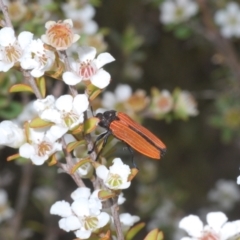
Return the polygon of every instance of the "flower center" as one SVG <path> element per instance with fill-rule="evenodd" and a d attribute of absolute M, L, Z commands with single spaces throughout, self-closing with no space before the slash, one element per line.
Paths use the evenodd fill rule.
<path fill-rule="evenodd" d="M 64 112 L 62 113 L 62 117 L 66 126 L 67 127 L 69 128 L 74 127 L 72 125 L 79 120 L 79 115 L 71 111 L 72 112 Z"/>
<path fill-rule="evenodd" d="M 218 235 L 215 231 L 211 231 L 211 230 L 209 231 L 204 231 L 202 235 L 199 239 L 200 240 L 220 240 L 220 238 L 219 233 Z"/>
<path fill-rule="evenodd" d="M 110 174 L 107 181 L 108 184 L 113 187 L 117 187 L 121 185 L 123 182 L 121 177 L 119 176 L 121 175 L 115 174 L 111 174 L 110 172 Z"/>
<path fill-rule="evenodd" d="M 83 224 L 85 229 L 88 230 L 93 230 L 97 228 L 98 224 L 98 219 L 97 217 L 89 216 L 87 218 L 86 216 L 84 220 L 84 224 Z"/>
<path fill-rule="evenodd" d="M 2 49 L 3 53 L 3 61 L 7 63 L 13 63 L 17 62 L 22 55 L 22 50 L 20 46 L 16 41 L 13 45 L 9 44 L 9 45 Z"/>
<path fill-rule="evenodd" d="M 91 79 L 89 78 L 95 74 L 97 70 L 95 65 L 90 61 L 89 60 L 85 62 L 82 62 L 80 65 L 80 66 L 78 74 L 83 77 L 84 81 L 85 80 Z"/>
<path fill-rule="evenodd" d="M 36 151 L 38 155 L 39 156 L 41 157 L 47 154 L 51 151 L 52 147 L 52 144 L 46 141 L 43 141 L 37 145 L 37 151 Z"/>
<path fill-rule="evenodd" d="M 49 28 L 46 33 L 47 36 L 50 44 L 51 45 L 56 48 L 65 48 L 69 47 L 72 43 L 74 35 L 73 31 L 72 31 L 71 27 L 68 23 L 64 23 L 58 22 Z"/>

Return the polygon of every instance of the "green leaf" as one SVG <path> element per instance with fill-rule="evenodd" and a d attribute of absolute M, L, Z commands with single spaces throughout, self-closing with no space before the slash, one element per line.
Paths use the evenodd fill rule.
<path fill-rule="evenodd" d="M 99 121 L 99 119 L 95 117 L 93 117 L 88 119 L 87 119 L 85 123 L 84 124 L 84 133 L 86 134 L 90 133 L 96 128 Z"/>
<path fill-rule="evenodd" d="M 115 197 L 116 195 L 113 191 L 109 190 L 100 190 L 98 194 L 98 198 L 102 200 L 107 200 L 107 199 Z"/>
<path fill-rule="evenodd" d="M 53 125 L 53 123 L 46 121 L 38 117 L 34 118 L 30 123 L 30 127 L 33 128 L 39 128 L 48 127 Z"/>
<path fill-rule="evenodd" d="M 37 78 L 37 85 L 43 98 L 45 98 L 46 94 L 46 81 L 44 77 L 39 77 L 41 78 Z"/>
<path fill-rule="evenodd" d="M 154 229 L 147 234 L 147 236 L 143 239 L 146 240 L 161 240 L 165 239 L 163 237 L 163 233 L 156 228 L 157 229 Z"/>
<path fill-rule="evenodd" d="M 90 102 L 91 101 L 95 99 L 102 91 L 102 89 L 100 89 L 95 86 L 91 84 L 89 84 L 86 89 L 87 93 L 89 97 Z"/>
<path fill-rule="evenodd" d="M 10 93 L 15 92 L 29 92 L 34 93 L 33 89 L 28 85 L 26 84 L 16 84 L 12 86 L 9 90 Z"/>
<path fill-rule="evenodd" d="M 82 141 L 77 141 L 71 142 L 67 145 L 67 149 L 66 147 L 67 152 L 71 152 L 72 151 L 77 147 L 81 145 L 85 144 L 85 140 L 80 140 Z"/>
<path fill-rule="evenodd" d="M 76 170 L 85 164 L 91 162 L 91 160 L 89 157 L 84 159 L 79 160 L 79 162 L 74 165 L 71 170 L 71 174 L 75 173 Z"/>
<path fill-rule="evenodd" d="M 145 227 L 146 224 L 142 222 L 143 223 L 140 223 L 136 225 L 129 230 L 126 235 L 126 240 L 130 240 L 133 239 L 136 234 L 144 227 Z"/>

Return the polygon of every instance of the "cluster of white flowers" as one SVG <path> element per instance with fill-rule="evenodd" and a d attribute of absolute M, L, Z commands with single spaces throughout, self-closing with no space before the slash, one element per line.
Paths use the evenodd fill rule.
<path fill-rule="evenodd" d="M 184 230 L 188 233 L 189 237 L 184 237 L 180 239 L 182 240 L 212 239 L 217 240 L 225 240 L 229 239 L 237 234 L 239 234 L 240 230 L 240 220 L 235 221 L 231 222 L 227 222 L 227 218 L 225 214 L 221 212 L 212 212 L 207 214 L 206 219 L 207 219 L 207 223 L 205 226 L 198 216 L 194 215 L 190 215 L 186 217 L 183 218 L 179 223 L 179 227 Z"/>

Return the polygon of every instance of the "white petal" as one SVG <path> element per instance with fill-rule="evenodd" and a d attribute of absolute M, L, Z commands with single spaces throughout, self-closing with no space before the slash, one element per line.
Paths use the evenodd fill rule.
<path fill-rule="evenodd" d="M 29 159 L 34 153 L 35 152 L 33 146 L 28 143 L 26 143 L 22 145 L 19 149 L 19 153 L 21 157 Z"/>
<path fill-rule="evenodd" d="M 63 136 L 68 130 L 68 128 L 60 126 L 54 125 L 47 131 L 46 136 L 46 138 L 53 143 L 54 142 Z M 59 145 L 61 146 L 57 146 L 58 150 L 61 150 L 62 148 L 63 147 L 59 147 L 62 146 L 61 144 Z"/>
<path fill-rule="evenodd" d="M 9 69 L 13 67 L 14 63 L 12 62 L 10 63 L 0 62 L 0 71 L 6 72 L 10 70 Z"/>
<path fill-rule="evenodd" d="M 104 53 L 99 54 L 95 62 L 98 69 L 99 69 L 106 64 L 111 62 L 114 61 L 115 61 L 115 60 L 112 55 L 106 52 Z"/>
<path fill-rule="evenodd" d="M 82 188 L 78 188 L 71 194 L 71 198 L 74 200 L 76 200 L 80 198 L 84 198 L 88 199 L 89 198 L 91 194 L 91 190 L 90 189 L 85 187 L 80 187 Z"/>
<path fill-rule="evenodd" d="M 88 61 L 92 61 L 95 58 L 96 54 L 96 48 L 92 47 L 85 46 L 81 47 L 80 47 L 77 52 L 78 52 L 79 60 L 82 62 Z"/>
<path fill-rule="evenodd" d="M 49 95 L 44 99 L 39 99 L 35 101 L 34 100 L 33 106 L 36 110 L 37 112 L 41 112 L 46 109 L 51 108 L 53 108 L 54 107 L 55 99 L 53 95 Z"/>
<path fill-rule="evenodd" d="M 240 185 L 240 176 L 238 176 L 237 179 L 237 184 Z"/>
<path fill-rule="evenodd" d="M 58 201 L 51 206 L 50 210 L 50 214 L 62 216 L 60 217 L 68 217 L 72 215 L 72 213 L 71 208 L 69 203 L 63 200 L 62 201 Z"/>
<path fill-rule="evenodd" d="M 214 230 L 219 231 L 223 225 L 227 220 L 227 218 L 225 214 L 221 212 L 211 212 L 213 213 L 208 213 L 206 218 L 207 220 L 207 224 L 208 222 L 209 226 L 213 228 Z"/>
<path fill-rule="evenodd" d="M 25 49 L 31 42 L 33 38 L 33 34 L 31 32 L 25 31 L 23 32 L 21 32 L 18 37 L 18 41 L 22 49 Z"/>
<path fill-rule="evenodd" d="M 71 95 L 64 95 L 60 97 L 56 100 L 55 105 L 58 110 L 66 112 L 70 112 L 72 110 L 73 98 Z"/>
<path fill-rule="evenodd" d="M 83 198 L 75 200 L 72 204 L 71 207 L 75 214 L 79 217 L 89 216 L 90 214 L 88 202 L 88 200 L 84 198 Z"/>
<path fill-rule="evenodd" d="M 97 32 L 98 28 L 98 26 L 96 22 L 94 21 L 88 20 L 90 21 L 87 21 L 84 25 L 84 27 L 82 31 L 86 34 L 89 35 L 95 34 Z"/>
<path fill-rule="evenodd" d="M 75 85 L 81 82 L 82 81 L 82 77 L 79 76 L 71 72 L 64 72 L 62 78 L 63 76 L 63 81 L 67 84 L 71 86 Z"/>
<path fill-rule="evenodd" d="M 233 236 L 240 233 L 240 220 L 236 220 L 238 221 L 229 222 L 225 223 L 221 230 L 222 238 L 224 239 L 228 239 Z"/>
<path fill-rule="evenodd" d="M 78 94 L 78 95 L 74 97 L 73 104 L 73 108 L 79 113 L 77 114 L 81 114 L 85 111 L 86 111 L 89 105 L 89 102 L 87 96 L 84 94 Z"/>
<path fill-rule="evenodd" d="M 107 213 L 103 212 L 101 212 L 98 216 L 98 221 L 99 219 L 98 224 L 98 228 L 100 228 L 104 226 L 109 222 L 110 218 L 110 217 Z"/>
<path fill-rule="evenodd" d="M 69 217 L 61 219 L 59 222 L 59 226 L 62 230 L 63 229 L 68 232 L 71 231 L 77 230 L 77 229 L 81 228 L 81 224 L 79 220 L 76 216 L 69 216 Z"/>
<path fill-rule="evenodd" d="M 132 90 L 130 86 L 127 84 L 120 84 L 120 86 L 119 84 L 115 90 L 116 97 L 118 102 L 122 102 L 125 101 L 130 98 L 132 94 Z"/>
<path fill-rule="evenodd" d="M 48 155 L 40 156 L 39 156 L 35 154 L 33 155 L 32 155 L 30 159 L 31 159 L 32 163 L 36 165 L 41 165 L 50 157 Z"/>
<path fill-rule="evenodd" d="M 188 216 L 183 218 L 179 223 L 179 228 L 181 228 L 185 230 L 189 235 L 195 237 L 199 237 L 201 236 L 201 232 L 203 229 L 203 224 L 199 217 L 194 215 L 190 215 Z"/>
<path fill-rule="evenodd" d="M 109 73 L 102 69 L 99 69 L 96 74 L 91 77 L 91 79 L 90 79 L 92 84 L 101 89 L 105 88 L 110 82 L 111 77 Z"/>
<path fill-rule="evenodd" d="M 40 118 L 46 121 L 53 122 L 57 124 L 60 124 L 61 122 L 61 116 L 60 112 L 55 109 L 47 109 L 45 110 L 41 113 L 39 114 Z"/>
<path fill-rule="evenodd" d="M 91 233 L 91 231 L 83 229 L 81 229 L 75 232 L 76 237 L 80 238 L 81 239 L 88 239 L 90 237 Z"/>
<path fill-rule="evenodd" d="M 106 167 L 107 166 L 101 165 L 100 166 L 96 168 L 96 173 L 98 177 L 104 180 L 108 177 L 109 171 Z"/>
<path fill-rule="evenodd" d="M 16 39 L 14 30 L 12 28 L 8 27 L 5 27 L 0 30 L 0 45 L 5 47 L 9 45 L 9 44 L 13 44 L 14 43 Z"/>

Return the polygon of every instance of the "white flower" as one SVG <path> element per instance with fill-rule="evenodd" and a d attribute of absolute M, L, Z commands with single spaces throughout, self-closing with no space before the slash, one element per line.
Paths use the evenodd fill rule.
<path fill-rule="evenodd" d="M 153 104 L 152 111 L 156 114 L 165 114 L 169 112 L 173 109 L 173 99 L 169 91 L 167 90 L 162 90 L 159 95 L 155 96 L 154 96 L 153 100 Z"/>
<path fill-rule="evenodd" d="M 74 29 L 81 33 L 87 34 L 89 35 L 94 34 L 97 32 L 98 28 L 98 26 L 96 22 L 92 20 L 95 14 L 95 10 L 92 6 L 88 4 L 84 5 L 81 9 L 76 9 L 76 6 L 72 6 L 72 5 L 68 3 L 62 5 L 62 8 L 64 12 L 66 17 L 73 20 L 74 24 Z"/>
<path fill-rule="evenodd" d="M 223 36 L 228 38 L 233 37 L 240 37 L 240 8 L 238 4 L 234 2 L 231 2 L 227 4 L 226 9 L 217 11 L 214 17 L 215 22 L 221 27 L 221 32 Z"/>
<path fill-rule="evenodd" d="M 73 29 L 73 23 L 71 19 L 65 19 L 67 20 L 57 22 L 53 21 L 49 21 L 45 24 L 46 30 L 46 34 L 42 35 L 41 40 L 45 43 L 52 46 L 58 50 L 65 50 L 68 48 L 80 38 L 80 36 L 76 34 L 74 34 Z"/>
<path fill-rule="evenodd" d="M 44 44 L 41 39 L 37 39 L 32 41 L 28 48 L 28 54 L 25 54 L 25 56 L 21 61 L 21 67 L 24 69 L 31 70 L 31 75 L 36 78 L 44 75 L 45 71 L 49 70 L 52 66 L 55 60 L 55 54 L 51 51 L 47 50 L 44 46 Z"/>
<path fill-rule="evenodd" d="M 190 237 L 185 237 L 181 239 L 183 240 L 194 240 L 209 239 L 226 240 L 230 237 L 234 236 L 235 234 L 239 233 L 240 227 L 240 220 L 231 222 L 227 222 L 227 218 L 225 214 L 221 212 L 213 212 L 207 214 L 207 225 L 203 226 L 203 224 L 199 217 L 194 215 L 190 215 L 182 219 L 179 224 L 179 227 L 183 229 L 188 233 Z"/>
<path fill-rule="evenodd" d="M 237 203 L 240 199 L 240 192 L 236 183 L 236 182 L 229 180 L 225 180 L 221 179 L 217 181 L 215 189 L 213 189 L 208 193 L 208 197 L 210 200 L 215 202 L 219 204 L 223 209 L 228 210 L 232 209 L 236 201 Z"/>
<path fill-rule="evenodd" d="M 108 214 L 104 212 L 101 212 L 102 207 L 102 203 L 99 199 L 95 197 L 96 194 L 94 193 L 90 196 L 90 189 L 86 188 L 79 188 L 73 192 L 71 196 L 74 200 L 74 201 L 71 205 L 67 202 L 63 201 L 57 201 L 51 208 L 49 213 L 54 214 L 64 217 L 59 221 L 59 227 L 64 230 L 68 232 L 69 231 L 75 231 L 75 235 L 79 238 L 84 239 L 88 239 L 91 235 L 92 232 L 106 225 L 110 218 Z"/>
<path fill-rule="evenodd" d="M 78 52 L 79 57 L 79 61 L 77 62 L 72 62 L 71 65 L 73 72 L 65 72 L 63 75 L 63 80 L 66 84 L 71 85 L 75 85 L 79 83 L 83 80 L 90 80 L 92 84 L 101 89 L 105 88 L 109 83 L 111 78 L 109 73 L 102 68 L 102 66 L 115 60 L 109 53 L 103 53 L 99 54 L 97 58 L 95 60 L 96 53 L 96 49 L 92 47 L 81 47 Z"/>
<path fill-rule="evenodd" d="M 11 209 L 8 205 L 8 197 L 6 191 L 2 189 L 0 189 L 0 223 L 5 220 L 11 218 L 14 212 L 13 213 L 13 209 Z"/>
<path fill-rule="evenodd" d="M 127 232 L 129 229 L 131 227 L 137 222 L 141 219 L 140 218 L 139 216 L 132 215 L 128 213 L 123 213 L 119 215 L 120 220 L 122 227 L 123 232 Z"/>
<path fill-rule="evenodd" d="M 16 62 L 20 61 L 24 57 L 25 51 L 28 46 L 31 42 L 33 37 L 33 34 L 29 32 L 25 31 L 20 33 L 17 39 L 15 36 L 15 34 L 13 29 L 9 27 L 5 27 L 0 30 L 0 71 L 7 72 Z"/>
<path fill-rule="evenodd" d="M 126 84 L 119 84 L 116 88 L 114 92 L 114 93 L 107 91 L 103 93 L 102 104 L 104 108 L 109 109 L 109 110 L 114 109 L 116 104 L 119 103 L 123 102 L 129 99 L 132 95 L 132 90 L 130 86 Z"/>
<path fill-rule="evenodd" d="M 18 148 L 23 144 L 24 144 L 26 140 L 24 130 L 18 127 L 17 125 L 10 121 L 6 120 L 0 123 L 0 145 L 4 145 L 7 146 L 14 148 Z"/>
<path fill-rule="evenodd" d="M 120 158 L 115 158 L 113 161 L 113 165 L 109 167 L 109 171 L 104 165 L 100 165 L 100 166 L 96 168 L 96 173 L 98 177 L 102 179 L 104 183 L 108 188 L 117 190 L 118 189 L 125 189 L 129 187 L 131 183 L 128 179 L 129 175 L 130 175 L 131 171 L 128 165 L 124 164 Z"/>
<path fill-rule="evenodd" d="M 187 20 L 191 17 L 196 14 L 198 10 L 198 6 L 194 1 L 190 0 L 165 0 L 160 6 L 161 13 L 160 17 L 160 21 L 165 24 L 171 24 L 171 23 L 175 24 L 180 23 Z"/>
<path fill-rule="evenodd" d="M 188 116 L 195 116 L 198 114 L 197 105 L 196 101 L 195 100 L 191 94 L 187 91 L 182 91 L 177 95 L 176 100 L 176 102 L 174 108 L 174 112 L 178 115 L 184 118 Z"/>
<path fill-rule="evenodd" d="M 29 159 L 36 165 L 41 165 L 54 153 L 62 150 L 62 144 L 56 141 L 66 132 L 66 130 L 57 126 L 52 126 L 49 130 L 45 131 L 46 130 L 41 130 L 29 129 L 29 134 L 30 142 L 24 144 L 20 147 L 19 152 L 20 156 Z"/>
<path fill-rule="evenodd" d="M 67 129 L 65 130 L 72 129 L 78 125 L 83 122 L 83 113 L 87 110 L 89 103 L 89 102 L 86 95 L 84 94 L 79 94 L 74 97 L 70 95 L 64 95 L 60 97 L 56 100 L 54 104 L 53 105 L 54 97 L 52 96 L 48 96 L 44 99 L 42 99 L 36 100 L 35 105 L 39 114 L 40 118 L 44 119 L 42 120 L 53 122 L 59 126 L 60 126 Z"/>

